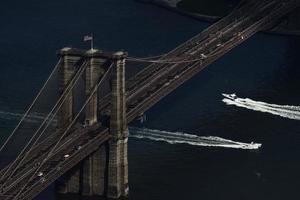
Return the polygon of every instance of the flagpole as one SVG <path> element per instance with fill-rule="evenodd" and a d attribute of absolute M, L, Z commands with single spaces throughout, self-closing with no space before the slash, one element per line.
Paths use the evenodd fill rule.
<path fill-rule="evenodd" d="M 91 50 L 95 49 L 92 47 L 94 47 L 93 40 L 93 34 L 91 34 L 92 38 L 91 43 Z"/>
<path fill-rule="evenodd" d="M 84 36 L 84 42 L 85 42 L 89 41 L 90 43 L 90 50 L 94 50 L 94 45 L 93 34 L 89 35 Z"/>

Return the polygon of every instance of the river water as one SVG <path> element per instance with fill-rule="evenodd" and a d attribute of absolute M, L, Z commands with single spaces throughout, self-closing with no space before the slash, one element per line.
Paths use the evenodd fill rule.
<path fill-rule="evenodd" d="M 157 104 L 146 113 L 147 121 L 142 124 L 135 122 L 130 125 L 172 132 L 183 132 L 200 136 L 214 136 L 242 142 L 255 142 L 263 144 L 260 150 L 249 150 L 194 146 L 187 144 L 174 144 L 145 139 L 129 138 L 129 164 L 130 200 L 177 200 L 182 199 L 197 200 L 201 199 L 210 200 L 228 199 L 235 200 L 297 199 L 299 195 L 298 188 L 300 181 L 300 121 L 256 109 L 235 106 L 224 103 L 222 93 L 230 94 L 235 93 L 241 98 L 249 98 L 255 102 L 265 102 L 269 104 L 300 106 L 300 62 L 298 58 L 300 39 L 292 36 L 270 35 L 259 33 L 204 70 Z M 150 5 L 137 3 L 132 0 L 93 0 L 83 1 L 58 0 L 46 1 L 32 0 L 22 1 L 12 0 L 1 4 L 0 10 L 0 59 L 1 63 L 0 74 L 0 111 L 5 112 L 22 112 L 31 101 L 57 61 L 55 51 L 65 46 L 88 48 L 82 41 L 84 35 L 93 32 L 95 37 L 95 45 L 100 48 L 112 51 L 122 49 L 128 51 L 131 56 L 142 56 L 157 55 L 170 50 L 210 25 Z M 13 128 L 17 122 L 16 118 L 9 118 L 4 114 L 0 119 L 0 134 L 2 141 Z M 40 200 L 55 200 L 53 186 L 36 198 Z"/>

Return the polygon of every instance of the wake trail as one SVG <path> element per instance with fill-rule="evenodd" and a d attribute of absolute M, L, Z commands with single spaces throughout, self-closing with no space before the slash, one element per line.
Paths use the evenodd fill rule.
<path fill-rule="evenodd" d="M 272 104 L 264 102 L 258 101 L 253 100 L 248 98 L 240 98 L 238 97 L 234 94 L 223 94 L 224 98 L 225 97 L 222 101 L 228 105 L 233 105 L 239 107 L 245 108 L 251 110 L 267 113 L 294 120 L 300 120 L 300 106 L 282 105 Z"/>
<path fill-rule="evenodd" d="M 0 111 L 0 119 L 9 120 L 18 120 L 22 118 L 23 116 L 23 114 L 15 112 Z M 26 122 L 33 123 L 38 123 L 45 119 L 47 115 L 40 113 L 35 112 L 30 114 L 24 119 Z M 57 120 L 52 120 L 55 121 Z"/>
<path fill-rule="evenodd" d="M 130 132 L 129 136 L 133 138 L 145 139 L 149 139 L 155 141 L 159 141 L 166 142 L 170 144 L 187 144 L 195 146 L 212 147 L 234 148 L 235 149 L 257 149 L 261 147 L 261 144 L 255 143 L 244 143 L 230 140 L 219 137 L 211 136 L 200 136 L 179 132 L 173 132 L 157 130 L 149 129 L 145 128 L 129 127 L 129 132 Z M 19 119 L 23 116 L 21 113 L 8 112 L 4 111 L 0 111 L 0 119 L 10 120 L 14 120 Z M 34 113 L 27 116 L 25 120 L 30 123 L 37 123 L 45 118 L 45 115 L 38 113 Z"/>
<path fill-rule="evenodd" d="M 232 148 L 239 149 L 257 149 L 261 147 L 261 144 L 255 143 L 244 143 L 230 140 L 219 137 L 211 136 L 201 136 L 190 134 L 179 132 L 172 132 L 166 131 L 156 130 L 145 128 L 129 127 L 129 137 L 131 137 L 141 139 L 149 139 L 155 141 L 161 141 L 166 142 L 170 144 L 187 144 L 195 146 L 212 147 Z"/>

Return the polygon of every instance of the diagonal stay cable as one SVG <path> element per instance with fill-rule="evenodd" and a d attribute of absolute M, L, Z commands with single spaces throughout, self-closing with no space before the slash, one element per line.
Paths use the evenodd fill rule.
<path fill-rule="evenodd" d="M 0 154 L 5 147 L 14 135 L 15 133 L 18 129 L 33 107 L 40 96 L 48 84 L 50 80 L 60 65 L 61 63 L 61 59 L 60 59 L 54 68 L 46 81 L 40 90 L 31 104 L 28 108 L 19 122 L 12 132 L 1 147 L 0 150 Z"/>
<path fill-rule="evenodd" d="M 1 178 L 2 179 L 6 178 L 7 174 L 8 174 L 12 167 L 14 167 L 14 168 L 7 178 L 8 180 L 19 167 L 27 157 L 32 149 L 34 148 L 34 146 L 46 130 L 55 117 L 62 105 L 68 97 L 68 96 L 70 92 L 75 86 L 75 85 L 84 71 L 87 66 L 87 62 L 84 62 L 81 66 L 81 67 L 74 76 L 70 83 L 68 85 L 66 89 L 58 100 L 55 105 L 44 120 L 43 122 L 34 134 L 30 140 L 23 149 L 22 151 L 15 160 L 9 167 Z M 43 130 L 38 137 L 34 142 L 30 149 L 27 152 L 20 162 L 18 163 L 16 167 L 15 168 L 14 166 L 17 161 L 26 150 L 32 142 L 33 140 L 42 128 L 43 126 L 46 122 L 48 122 L 47 123 Z M 51 118 L 52 119 L 48 120 L 50 116 Z"/>
<path fill-rule="evenodd" d="M 56 143 L 50 151 L 47 156 L 42 162 L 39 167 L 35 170 L 33 174 L 29 179 L 19 191 L 13 199 L 13 200 L 17 200 L 19 196 L 23 191 L 26 187 L 32 180 L 35 176 L 35 175 L 41 168 L 50 157 L 53 153 L 60 143 L 61 141 L 65 136 L 77 120 L 79 117 L 81 113 L 85 108 L 87 104 L 88 104 L 95 93 L 99 87 L 106 78 L 109 73 L 111 70 L 114 64 L 111 64 L 107 71 L 100 80 L 94 88 L 88 98 L 75 117 L 69 125 Z"/>
<path fill-rule="evenodd" d="M 2 179 L 3 179 L 13 165 L 26 149 L 28 146 L 33 140 L 33 139 L 41 129 L 45 123 L 45 122 L 49 121 L 41 134 L 37 139 L 34 144 L 33 144 L 31 149 L 30 149 L 22 160 L 18 165 L 18 166 L 14 168 L 14 170 L 11 175 L 15 172 L 23 160 L 25 160 L 25 159 L 28 154 L 28 152 L 30 152 L 38 140 L 42 135 L 46 129 L 52 121 L 57 113 L 61 106 L 64 102 L 66 100 L 67 96 L 71 90 L 72 90 L 82 74 L 86 67 L 86 63 L 85 61 L 82 65 L 81 63 L 81 67 L 74 76 L 73 78 L 68 85 L 66 89 L 63 93 L 60 98 L 47 116 L 42 123 L 39 128 L 31 139 L 32 140 L 28 142 L 26 146 L 16 159 L 14 162 L 2 177 Z M 57 107 L 55 114 L 52 114 L 53 112 Z M 51 120 L 48 120 L 50 116 L 52 116 Z M 58 108 L 57 109 L 58 104 L 60 104 Z"/>

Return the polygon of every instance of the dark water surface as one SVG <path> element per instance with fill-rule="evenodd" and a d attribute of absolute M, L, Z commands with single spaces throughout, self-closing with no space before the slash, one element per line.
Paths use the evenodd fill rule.
<path fill-rule="evenodd" d="M 129 144 L 129 162 L 130 200 L 180 200 L 184 199 L 195 200 L 203 199 L 208 200 L 230 199 L 235 200 L 298 199 L 300 179 L 300 122 L 267 114 L 224 105 L 221 93 L 236 93 L 240 96 L 277 104 L 300 105 L 300 67 L 299 54 L 300 38 L 293 37 L 258 34 L 203 71 L 160 102 L 147 112 L 147 122 L 143 125 L 148 128 L 172 131 L 182 131 L 199 135 L 216 136 L 244 142 L 256 141 L 263 144 L 262 150 L 254 151 L 199 147 L 186 145 L 175 145 L 147 140 L 130 139 Z M 0 110 L 12 112 L 21 111 L 30 103 L 57 60 L 55 51 L 63 46 L 88 47 L 82 41 L 83 35 L 94 32 L 96 46 L 110 51 L 124 49 L 134 56 L 156 55 L 170 50 L 202 30 L 209 25 L 167 11 L 153 6 L 137 3 L 131 0 L 56 0 L 48 1 L 32 0 L 22 1 L 10 0 L 0 6 L 0 59 L 1 63 L 0 74 Z M 2 140 L 12 129 L 17 121 L 0 117 L 0 132 Z M 53 188 L 47 190 L 36 199 L 45 200 L 55 199 Z"/>
<path fill-rule="evenodd" d="M 179 8 L 189 12 L 191 12 L 212 16 L 224 16 L 228 14 L 232 11 L 234 7 L 238 5 L 238 4 L 241 0 L 214 0 L 182 0 L 184 1 L 180 1 L 177 5 Z"/>

